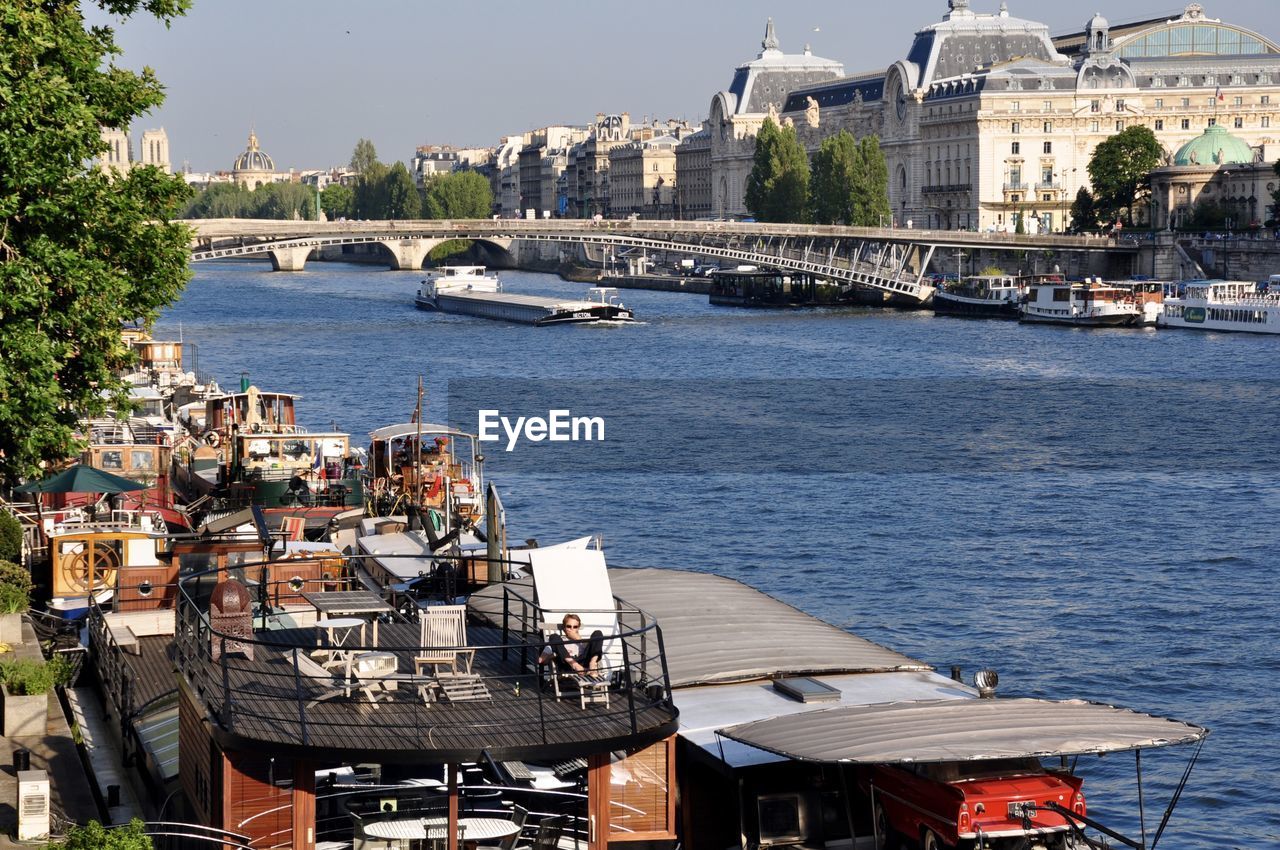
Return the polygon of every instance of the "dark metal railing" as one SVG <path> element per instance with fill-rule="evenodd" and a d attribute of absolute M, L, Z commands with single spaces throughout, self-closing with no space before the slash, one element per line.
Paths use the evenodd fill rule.
<path fill-rule="evenodd" d="M 542 610 L 531 605 L 520 628 L 498 628 L 502 642 L 490 645 L 422 646 L 420 626 L 388 610 L 378 621 L 336 635 L 341 645 L 328 645 L 328 632 L 307 623 L 303 605 L 274 612 L 270 622 L 256 610 L 252 629 L 212 625 L 208 600 L 224 573 L 214 569 L 179 581 L 174 659 L 178 669 L 226 730 L 249 737 L 338 748 L 379 749 L 363 735 L 355 713 L 358 704 L 372 702 L 395 708 L 379 711 L 379 739 L 390 749 L 480 750 L 497 736 L 514 748 L 564 743 L 566 728 L 575 728 L 575 739 L 624 736 L 666 724 L 675 717 L 660 632 L 652 618 L 636 608 L 619 608 L 619 630 L 609 637 L 607 651 L 620 652 L 621 663 L 608 671 L 607 696 L 584 712 L 578 691 L 566 690 L 558 701 L 551 687 L 550 666 L 537 663 L 545 645 L 535 623 Z M 268 581 L 248 591 L 260 598 L 296 597 L 305 590 L 290 582 Z"/>

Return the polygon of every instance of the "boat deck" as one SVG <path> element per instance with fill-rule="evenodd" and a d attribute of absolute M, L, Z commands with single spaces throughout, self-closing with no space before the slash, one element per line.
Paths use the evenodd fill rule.
<path fill-rule="evenodd" d="M 470 301 L 535 308 L 544 308 L 549 312 L 559 310 L 568 311 L 585 310 L 601 306 L 600 302 L 595 302 L 579 299 L 568 299 L 503 292 L 492 293 L 486 292 L 461 291 L 440 293 L 439 298 L 462 299 Z"/>
<path fill-rule="evenodd" d="M 214 720 L 214 737 L 268 751 L 306 753 L 313 758 L 427 762 L 472 761 L 484 753 L 498 760 L 535 760 L 617 749 L 658 740 L 674 732 L 677 714 L 662 686 L 615 680 L 605 701 L 587 702 L 570 686 L 558 700 L 531 665 L 536 648 L 500 647 L 501 632 L 488 628 L 471 628 L 468 642 L 476 647 L 472 671 L 478 675 L 480 698 L 451 697 L 441 683 L 449 678 L 413 673 L 420 637 L 418 624 L 380 624 L 377 644 L 359 648 L 358 653 L 375 652 L 394 655 L 396 673 L 347 679 L 338 672 L 322 678 L 305 660 L 295 665 L 295 652 L 310 656 L 318 638 L 316 628 L 285 629 L 256 634 L 252 660 L 230 652 L 213 662 L 189 634 L 178 638 L 178 661 L 188 687 Z"/>

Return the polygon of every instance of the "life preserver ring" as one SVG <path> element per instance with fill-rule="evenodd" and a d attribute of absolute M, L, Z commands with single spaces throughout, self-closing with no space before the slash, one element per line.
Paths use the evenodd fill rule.
<path fill-rule="evenodd" d="M 210 430 L 203 435 L 203 440 L 208 446 L 216 448 L 219 444 L 221 439 L 219 432 Z"/>

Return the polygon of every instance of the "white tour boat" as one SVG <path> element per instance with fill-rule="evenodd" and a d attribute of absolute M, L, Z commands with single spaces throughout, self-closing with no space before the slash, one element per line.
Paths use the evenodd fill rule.
<path fill-rule="evenodd" d="M 1199 281 L 1186 284 L 1181 296 L 1166 298 L 1163 313 L 1159 320 L 1159 327 L 1182 328 L 1229 332 L 1244 332 L 1274 334 L 1280 333 L 1280 292 L 1271 291 L 1259 292 L 1257 285 L 1251 282 L 1227 281 Z"/>
<path fill-rule="evenodd" d="M 1136 301 L 1133 291 L 1120 287 L 1104 284 L 1097 280 L 1086 280 L 1082 282 L 1048 281 L 1038 282 L 1031 286 L 1021 312 L 1020 321 L 1031 322 L 1091 326 L 1126 326 L 1140 324 L 1144 310 Z"/>

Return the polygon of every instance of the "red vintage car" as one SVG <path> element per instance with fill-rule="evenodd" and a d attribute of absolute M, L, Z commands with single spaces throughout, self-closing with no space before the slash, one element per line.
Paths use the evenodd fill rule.
<path fill-rule="evenodd" d="M 1052 802 L 1081 815 L 1087 814 L 1081 777 L 1045 769 L 1037 758 L 871 766 L 862 777 L 864 789 L 872 797 L 878 848 L 891 848 L 905 843 L 929 850 L 944 848 L 983 848 L 991 850 L 1022 845 L 1037 850 L 1070 850 L 1078 845 L 1066 818 L 1043 805 Z"/>

